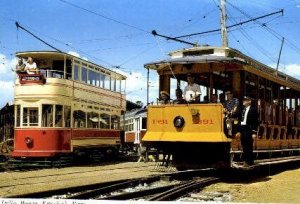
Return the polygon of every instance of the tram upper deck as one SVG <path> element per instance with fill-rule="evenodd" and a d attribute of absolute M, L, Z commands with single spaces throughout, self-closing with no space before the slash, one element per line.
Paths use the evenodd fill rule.
<path fill-rule="evenodd" d="M 27 102 L 35 102 L 37 99 L 42 100 L 49 100 L 54 99 L 60 101 L 77 101 L 106 106 L 112 106 L 121 110 L 125 110 L 126 100 L 124 95 L 125 83 L 126 77 L 115 72 L 75 56 L 65 53 L 53 51 L 34 51 L 30 52 L 20 52 L 16 53 L 16 57 L 25 58 L 32 57 L 37 65 L 39 72 L 38 74 L 19 74 L 15 84 L 15 104 Z"/>

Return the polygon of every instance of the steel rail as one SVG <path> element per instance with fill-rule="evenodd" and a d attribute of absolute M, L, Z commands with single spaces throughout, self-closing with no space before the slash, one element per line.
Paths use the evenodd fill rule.
<path fill-rule="evenodd" d="M 187 182 L 184 183 L 174 188 L 167 191 L 163 192 L 148 199 L 148 201 L 170 201 L 180 197 L 180 196 L 184 195 L 188 192 L 190 192 L 198 188 L 202 188 L 209 185 L 220 181 L 220 179 L 216 177 L 209 177 L 207 178 L 203 178 Z"/>

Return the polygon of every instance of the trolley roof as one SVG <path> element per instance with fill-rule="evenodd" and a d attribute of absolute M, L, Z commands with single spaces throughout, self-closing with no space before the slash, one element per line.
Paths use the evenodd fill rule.
<path fill-rule="evenodd" d="M 105 71 L 105 72 L 114 73 L 114 74 L 118 79 L 125 80 L 127 77 L 123 75 L 109 69 L 102 66 L 86 60 L 82 58 L 78 57 L 75 56 L 67 53 L 55 51 L 26 51 L 22 52 L 17 52 L 15 56 L 24 58 L 29 57 L 41 59 L 47 59 L 52 58 L 58 60 L 64 60 L 65 58 L 66 57 L 70 59 L 80 60 L 80 61 L 97 67 Z"/>
<path fill-rule="evenodd" d="M 225 47 L 202 46 L 200 47 L 195 47 L 179 50 L 169 53 L 170 58 L 164 60 L 151 62 L 144 65 L 145 68 L 152 69 L 158 71 L 166 69 L 170 69 L 170 65 L 179 64 L 183 65 L 186 64 L 192 64 L 199 63 L 197 64 L 206 63 L 234 63 L 242 65 L 241 68 L 247 71 L 252 72 L 258 75 L 278 83 L 282 84 L 300 91 L 300 80 L 297 79 L 282 72 L 276 70 L 262 63 L 261 63 L 237 50 L 231 48 Z"/>

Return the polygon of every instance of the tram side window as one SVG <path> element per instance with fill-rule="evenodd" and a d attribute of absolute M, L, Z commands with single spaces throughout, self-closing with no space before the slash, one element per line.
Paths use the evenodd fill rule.
<path fill-rule="evenodd" d="M 63 118 L 62 114 L 63 112 L 63 106 L 61 105 L 56 105 L 55 120 L 55 127 L 62 127 L 63 121 L 62 122 Z"/>
<path fill-rule="evenodd" d="M 119 129 L 120 127 L 120 117 L 116 115 L 112 115 L 114 116 L 111 116 L 111 129 Z"/>
<path fill-rule="evenodd" d="M 64 119 L 65 127 L 71 127 L 71 107 L 69 106 L 64 106 Z"/>
<path fill-rule="evenodd" d="M 90 84 L 96 86 L 97 73 L 91 70 L 88 70 L 88 84 Z"/>
<path fill-rule="evenodd" d="M 76 110 L 76 112 L 75 110 L 73 114 L 74 122 L 74 127 L 77 128 L 85 128 L 86 126 L 86 113 L 80 110 Z"/>
<path fill-rule="evenodd" d="M 42 126 L 45 127 L 53 127 L 53 105 L 49 104 L 43 104 L 42 107 Z"/>
<path fill-rule="evenodd" d="M 142 118 L 142 129 L 147 129 L 147 118 Z"/>
<path fill-rule="evenodd" d="M 38 108 L 24 108 L 23 111 L 23 126 L 38 126 Z"/>
<path fill-rule="evenodd" d="M 104 113 L 100 115 L 100 128 L 102 128 L 109 129 L 110 125 L 110 116 L 107 114 Z"/>
<path fill-rule="evenodd" d="M 99 87 L 104 88 L 105 75 L 104 75 L 100 73 L 99 76 L 99 78 L 100 82 Z"/>
<path fill-rule="evenodd" d="M 79 65 L 75 64 L 74 67 L 74 80 L 79 81 Z"/>
<path fill-rule="evenodd" d="M 109 89 L 111 89 L 110 84 L 110 76 L 105 76 L 104 83 L 104 88 L 111 90 Z"/>
<path fill-rule="evenodd" d="M 116 82 L 116 90 L 117 92 L 121 92 L 121 80 L 117 79 Z"/>
<path fill-rule="evenodd" d="M 87 116 L 87 128 L 98 128 L 99 126 L 99 114 L 94 112 L 89 112 Z"/>
<path fill-rule="evenodd" d="M 85 67 L 81 67 L 81 81 L 87 83 L 87 69 Z"/>
<path fill-rule="evenodd" d="M 111 80 L 111 87 L 110 85 L 111 89 L 109 90 L 116 91 L 116 79 L 112 77 Z"/>
<path fill-rule="evenodd" d="M 16 110 L 16 127 L 20 127 L 20 116 L 21 112 L 20 114 L 21 110 L 20 105 L 17 105 Z"/>

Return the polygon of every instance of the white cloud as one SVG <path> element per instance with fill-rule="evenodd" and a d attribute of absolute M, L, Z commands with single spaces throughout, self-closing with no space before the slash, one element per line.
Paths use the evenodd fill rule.
<path fill-rule="evenodd" d="M 0 81 L 0 93 L 2 93 L 1 95 L 0 104 L 0 108 L 4 106 L 5 106 L 6 103 L 13 101 L 14 93 L 14 82 L 12 81 Z M 3 94 L 4 93 L 6 94 Z"/>
<path fill-rule="evenodd" d="M 146 105 L 147 101 L 147 77 L 145 73 L 139 72 L 135 72 L 127 73 L 121 70 L 117 69 L 112 70 L 116 72 L 126 76 L 127 77 L 126 82 L 126 99 L 132 101 L 132 102 L 141 101 Z M 149 83 L 149 102 L 156 102 L 156 100 L 158 96 L 158 80 L 150 76 Z"/>
<path fill-rule="evenodd" d="M 74 51 L 70 51 L 67 53 L 76 57 L 80 57 L 80 54 Z"/>
<path fill-rule="evenodd" d="M 278 69 L 281 71 L 289 75 L 298 79 L 300 79 L 300 65 L 296 64 L 288 64 L 290 65 L 286 65 L 284 68 Z"/>

